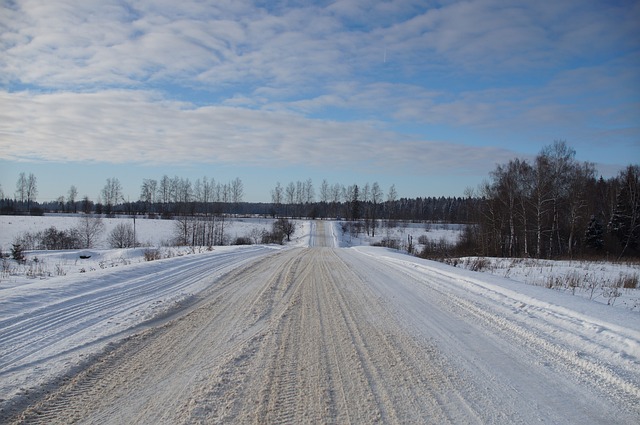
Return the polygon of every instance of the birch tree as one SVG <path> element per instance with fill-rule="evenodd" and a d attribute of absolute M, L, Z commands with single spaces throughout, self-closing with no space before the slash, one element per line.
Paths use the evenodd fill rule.
<path fill-rule="evenodd" d="M 75 185 L 73 185 L 69 188 L 68 195 L 68 200 L 69 210 L 73 209 L 73 213 L 77 213 L 77 199 L 78 191 Z"/>

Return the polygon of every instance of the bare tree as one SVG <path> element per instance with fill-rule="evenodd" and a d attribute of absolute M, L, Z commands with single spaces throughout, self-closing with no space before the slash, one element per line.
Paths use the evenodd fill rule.
<path fill-rule="evenodd" d="M 284 191 L 282 187 L 280 182 L 277 182 L 276 187 L 271 191 L 272 203 L 273 203 L 275 208 L 274 215 L 278 215 L 280 212 L 280 207 L 283 201 L 283 195 L 284 197 L 283 191 Z"/>
<path fill-rule="evenodd" d="M 230 183 L 231 197 L 232 201 L 236 206 L 242 202 L 244 194 L 244 186 L 240 178 L 236 178 Z"/>
<path fill-rule="evenodd" d="M 548 170 L 550 168 L 546 156 L 538 155 L 535 160 L 535 164 L 533 168 L 533 186 L 532 190 L 535 226 L 536 240 L 536 244 L 535 255 L 540 259 L 543 255 L 543 237 L 547 227 L 546 218 L 550 210 L 553 199 L 550 188 L 552 184 Z"/>
<path fill-rule="evenodd" d="M 285 203 L 290 207 L 294 205 L 296 197 L 296 187 L 294 183 L 290 182 L 286 188 L 285 191 Z M 289 215 L 287 210 L 286 212 L 285 210 L 285 215 Z"/>
<path fill-rule="evenodd" d="M 69 211 L 73 210 L 74 213 L 77 213 L 77 206 L 76 202 L 78 193 L 78 191 L 75 185 L 73 185 L 69 188 L 68 195 L 68 200 L 67 202 L 69 206 Z"/>
<path fill-rule="evenodd" d="M 134 247 L 135 243 L 135 233 L 133 227 L 130 223 L 118 223 L 108 236 L 108 243 L 111 248 L 127 248 Z"/>
<path fill-rule="evenodd" d="M 195 201 L 198 202 L 202 202 L 203 196 L 203 186 L 201 181 L 199 178 L 194 182 L 193 187 L 193 196 Z"/>
<path fill-rule="evenodd" d="M 551 218 L 551 231 L 549 232 L 548 249 L 549 255 L 562 252 L 562 240 L 560 234 L 560 212 L 562 208 L 562 202 L 566 200 L 569 188 L 569 178 L 571 170 L 575 165 L 575 150 L 571 148 L 563 141 L 555 141 L 553 145 L 544 147 L 539 156 L 546 157 L 546 161 L 548 165 L 547 171 L 550 179 L 550 192 L 552 213 Z"/>
<path fill-rule="evenodd" d="M 60 211 L 64 211 L 65 203 L 64 196 L 60 195 L 56 200 L 57 208 L 59 208 Z"/>
<path fill-rule="evenodd" d="M 342 185 L 336 182 L 331 188 L 331 193 L 330 197 L 331 203 L 331 209 L 330 214 L 335 218 L 338 214 L 338 204 L 340 203 L 344 189 Z"/>
<path fill-rule="evenodd" d="M 493 181 L 493 187 L 491 191 L 494 200 L 501 205 L 500 210 L 506 218 L 508 224 L 506 252 L 501 252 L 502 255 L 515 256 L 516 226 L 515 218 L 516 214 L 517 186 L 517 179 L 516 175 L 518 164 L 514 161 L 510 161 L 506 166 L 498 165 L 496 169 L 491 174 Z M 495 229 L 499 232 L 500 245 L 504 245 L 503 230 L 501 226 Z"/>
<path fill-rule="evenodd" d="M 371 212 L 371 221 L 372 219 L 371 228 L 372 236 L 375 236 L 375 231 L 377 224 L 378 211 L 378 206 L 380 202 L 381 202 L 383 198 L 383 194 L 382 190 L 379 185 L 378 182 L 374 182 L 371 189 L 371 201 L 372 205 Z"/>
<path fill-rule="evenodd" d="M 149 206 L 154 204 L 156 200 L 157 186 L 158 182 L 154 179 L 143 179 L 140 196 L 140 200 L 144 202 Z"/>
<path fill-rule="evenodd" d="M 15 196 L 16 200 L 22 203 L 26 201 L 26 195 L 27 179 L 26 174 L 25 172 L 21 172 L 16 183 L 16 189 Z"/>
<path fill-rule="evenodd" d="M 193 211 L 189 209 L 189 205 L 193 198 L 193 190 L 191 182 L 188 178 L 181 178 L 175 177 L 173 184 L 174 197 L 175 201 L 178 205 L 178 209 L 179 213 L 186 214 Z"/>
<path fill-rule="evenodd" d="M 286 236 L 289 242 L 291 237 L 295 231 L 296 227 L 295 221 L 284 218 L 279 218 L 273 225 L 274 229 L 274 233 L 280 232 Z"/>
<path fill-rule="evenodd" d="M 165 174 L 161 179 L 159 183 L 158 190 L 158 195 L 159 201 L 165 205 L 171 202 L 171 196 L 170 198 L 171 189 L 170 191 L 171 186 L 171 182 L 170 178 Z"/>
<path fill-rule="evenodd" d="M 27 210 L 30 211 L 31 202 L 35 201 L 38 192 L 37 189 L 37 180 L 33 173 L 31 173 L 27 176 L 25 172 L 21 172 L 18 179 L 16 183 L 16 190 L 15 194 L 16 200 L 22 203 L 27 202 Z"/>
<path fill-rule="evenodd" d="M 395 215 L 395 204 L 398 196 L 395 184 L 392 184 L 389 189 L 388 192 L 387 197 L 388 215 L 388 219 L 391 220 Z"/>
<path fill-rule="evenodd" d="M 26 189 L 27 203 L 28 211 L 30 212 L 31 203 L 35 201 L 38 192 L 37 187 L 37 180 L 33 173 L 30 173 L 27 178 Z"/>
<path fill-rule="evenodd" d="M 111 214 L 114 206 L 123 199 L 122 192 L 122 187 L 120 181 L 115 177 L 113 178 L 108 178 L 105 185 L 102 190 L 101 194 L 106 207 L 106 213 Z"/>
<path fill-rule="evenodd" d="M 304 183 L 304 201 L 307 205 L 313 202 L 315 197 L 315 191 L 313 186 L 312 179 L 308 178 Z"/>
<path fill-rule="evenodd" d="M 76 228 L 82 243 L 82 248 L 93 248 L 98 239 L 104 231 L 105 225 L 100 217 L 92 217 L 86 214 L 80 217 Z"/>
<path fill-rule="evenodd" d="M 204 205 L 205 211 L 205 215 L 209 216 L 211 205 L 216 201 L 215 196 L 215 188 L 216 186 L 215 181 L 212 177 L 209 181 L 205 175 L 202 181 L 202 201 Z"/>
<path fill-rule="evenodd" d="M 320 189 L 320 202 L 327 203 L 330 201 L 330 189 L 329 184 L 326 179 L 323 179 Z"/>
<path fill-rule="evenodd" d="M 231 198 L 231 189 L 230 185 L 227 183 L 220 186 L 220 200 L 223 204 L 227 204 L 230 202 Z"/>

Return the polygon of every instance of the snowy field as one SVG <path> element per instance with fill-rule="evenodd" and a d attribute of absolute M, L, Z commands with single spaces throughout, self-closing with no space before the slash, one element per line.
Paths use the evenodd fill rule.
<path fill-rule="evenodd" d="M 66 230 L 77 227 L 80 221 L 79 216 L 59 214 L 40 216 L 0 216 L 0 251 L 8 253 L 16 237 L 26 232 L 33 232 L 43 231 L 52 226 L 59 230 Z M 176 233 L 176 225 L 174 220 L 152 219 L 145 219 L 137 218 L 135 222 L 137 244 L 144 246 L 171 246 Z M 226 234 L 232 239 L 247 236 L 255 229 L 271 229 L 272 220 L 261 218 L 241 218 L 234 219 Z M 108 249 L 108 236 L 119 223 L 134 225 L 133 219 L 129 217 L 117 217 L 115 218 L 102 218 L 105 229 L 94 248 L 101 249 Z"/>
<path fill-rule="evenodd" d="M 487 273 L 530 285 L 545 287 L 550 290 L 569 294 L 618 308 L 627 309 L 640 312 L 640 262 L 632 262 L 582 261 L 583 260 L 566 261 L 535 259 L 505 258 L 486 258 L 468 257 L 456 261 L 456 265 L 467 269 Z"/>
<path fill-rule="evenodd" d="M 341 230 L 340 223 L 329 222 L 331 245 L 345 248 L 340 255 L 370 287 L 395 318 L 424 338 L 439 341 L 439 347 L 457 360 L 500 362 L 491 358 L 492 342 L 488 334 L 468 333 L 471 322 L 479 333 L 492 329 L 535 349 L 541 357 L 528 367 L 542 375 L 574 374 L 619 402 L 620 411 L 610 412 L 605 406 L 601 416 L 581 423 L 599 423 L 610 414 L 613 423 L 631 423 L 640 418 L 640 314 L 638 306 L 638 289 L 620 289 L 621 295 L 606 300 L 599 292 L 560 283 L 583 277 L 588 282 L 616 281 L 622 275 L 638 273 L 638 266 L 603 263 L 561 262 L 528 262 L 523 260 L 489 259 L 480 272 L 470 271 L 476 259 L 462 259 L 455 267 L 420 259 L 393 250 L 366 246 L 382 237 L 407 238 L 425 235 L 432 240 L 456 240 L 457 229 L 440 226 L 409 225 L 380 230 L 375 240 L 362 235 L 357 238 Z M 108 346 L 195 310 L 208 292 L 215 290 L 218 281 L 235 270 L 243 270 L 258 260 L 299 247 L 318 245 L 316 229 L 320 222 L 300 221 L 289 246 L 258 245 L 203 248 L 180 248 L 164 246 L 174 230 L 169 220 L 137 220 L 136 227 L 147 248 L 108 250 L 104 243 L 92 250 L 27 252 L 27 263 L 21 266 L 8 259 L 0 279 L 0 419 L 62 382 L 91 363 Z M 62 230 L 75 226 L 74 217 L 0 217 L 0 245 L 6 254 L 19 232 L 42 230 L 53 225 Z M 532 378 L 522 380 L 521 371 L 504 368 L 500 374 L 502 381 L 488 385 L 498 393 L 504 384 L 544 401 L 557 390 Z M 246 219 L 229 223 L 228 233 L 242 237 L 256 227 L 270 229 L 271 219 Z M 461 313 L 471 321 L 452 325 L 446 315 L 434 316 L 435 296 L 448 311 Z M 149 248 L 158 249 L 160 259 L 145 262 L 144 255 Z M 435 320 L 445 326 L 445 333 L 428 334 Z M 586 396 L 579 405 L 599 405 L 599 399 Z M 105 219 L 106 235 L 120 219 Z M 490 401 L 498 410 L 502 402 L 496 394 Z M 471 371 L 475 381 L 492 377 Z M 569 415 L 573 408 L 571 404 L 556 415 Z M 540 420 L 559 417 L 533 412 Z M 521 354 L 512 348 L 507 355 L 518 359 Z M 513 410 L 522 408 L 517 400 L 511 400 Z M 455 353 L 465 347 L 473 347 L 472 352 Z M 463 392 L 460 397 L 473 397 Z"/>

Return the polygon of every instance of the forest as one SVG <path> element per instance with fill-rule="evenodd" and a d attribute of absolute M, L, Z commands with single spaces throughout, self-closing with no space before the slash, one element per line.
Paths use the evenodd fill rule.
<path fill-rule="evenodd" d="M 423 256 L 430 257 L 473 255 L 480 256 L 548 258 L 636 258 L 640 256 L 640 165 L 629 165 L 616 176 L 606 179 L 598 175 L 594 163 L 576 161 L 576 152 L 562 140 L 547 146 L 531 161 L 515 158 L 504 164 L 499 164 L 476 189 L 468 189 L 465 197 L 432 197 L 400 198 L 394 184 L 385 193 L 378 183 L 359 185 L 329 184 L 325 179 L 317 189 L 311 180 L 290 182 L 285 187 L 278 182 L 271 192 L 271 203 L 253 203 L 243 201 L 244 187 L 240 177 L 224 184 L 206 176 L 193 182 L 186 178 L 164 176 L 160 179 L 143 179 L 139 199 L 133 202 L 125 201 L 122 195 L 122 186 L 117 178 L 108 178 L 97 203 L 86 196 L 79 200 L 76 186 L 71 186 L 67 197 L 61 196 L 54 202 L 37 202 L 37 178 L 32 174 L 21 173 L 17 181 L 14 198 L 5 197 L 0 186 L 0 214 L 80 213 L 113 216 L 120 214 L 139 215 L 151 218 L 177 219 L 256 215 L 263 216 L 320 219 L 342 219 L 356 224 L 355 229 L 373 235 L 381 225 L 392 226 L 399 221 L 467 224 L 457 246 L 426 247 Z"/>

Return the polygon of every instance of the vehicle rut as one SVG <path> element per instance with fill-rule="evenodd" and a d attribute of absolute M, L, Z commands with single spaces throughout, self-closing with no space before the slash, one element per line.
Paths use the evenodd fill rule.
<path fill-rule="evenodd" d="M 159 328 L 142 332 L 113 347 L 88 368 L 70 379 L 45 398 L 23 412 L 14 422 L 25 423 L 180 423 L 398 423 L 432 421 L 451 424 L 460 418 L 459 405 L 444 402 L 442 394 L 456 394 L 457 379 L 439 352 L 425 341 L 417 341 L 401 328 L 377 298 L 365 289 L 366 283 L 355 274 L 334 248 L 304 248 L 287 250 L 254 262 L 244 269 L 234 271 L 218 282 L 208 295 L 207 301 L 188 314 Z M 478 422 L 478 412 L 468 412 L 467 421 Z"/>

